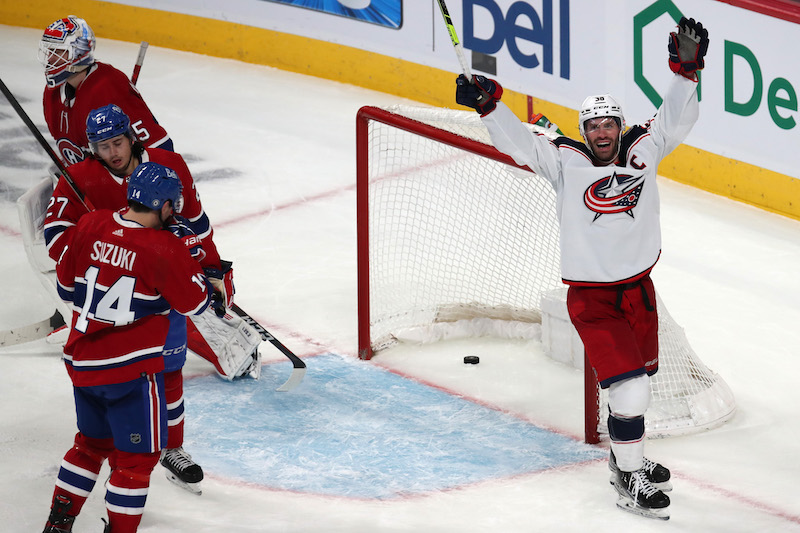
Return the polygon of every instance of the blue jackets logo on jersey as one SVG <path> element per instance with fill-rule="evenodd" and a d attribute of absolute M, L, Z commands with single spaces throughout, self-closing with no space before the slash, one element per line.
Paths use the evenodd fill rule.
<path fill-rule="evenodd" d="M 594 220 L 605 214 L 620 213 L 624 212 L 633 218 L 633 209 L 638 203 L 644 183 L 644 175 L 638 177 L 627 174 L 619 174 L 615 172 L 610 176 L 604 177 L 592 184 L 586 191 L 584 195 L 584 203 L 591 211 L 595 212 Z"/>

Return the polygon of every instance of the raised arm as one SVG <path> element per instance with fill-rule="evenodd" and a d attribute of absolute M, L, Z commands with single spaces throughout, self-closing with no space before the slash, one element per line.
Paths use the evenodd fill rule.
<path fill-rule="evenodd" d="M 490 135 L 493 145 L 500 151 L 512 157 L 517 164 L 525 166 L 546 179 L 555 187 L 560 177 L 560 159 L 558 148 L 544 135 L 533 132 L 521 122 L 505 104 L 499 101 L 504 90 L 496 81 L 480 76 L 473 76 L 473 83 L 469 83 L 464 75 L 460 75 L 457 80 L 456 100 L 459 104 L 474 108 L 479 114 Z"/>
<path fill-rule="evenodd" d="M 699 116 L 699 103 L 697 93 L 698 71 L 703 69 L 705 64 L 704 59 L 709 44 L 708 33 L 701 23 L 684 17 L 680 21 L 676 30 L 670 33 L 668 45 L 670 69 L 676 74 L 670 84 L 662 104 L 651 123 L 651 132 L 660 140 L 663 147 L 663 156 L 667 155 L 685 140 Z"/>

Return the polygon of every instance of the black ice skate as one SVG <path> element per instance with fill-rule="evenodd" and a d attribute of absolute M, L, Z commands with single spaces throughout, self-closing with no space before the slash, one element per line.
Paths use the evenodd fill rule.
<path fill-rule="evenodd" d="M 182 447 L 177 448 L 163 450 L 160 462 L 166 469 L 166 477 L 175 484 L 193 493 L 198 495 L 202 494 L 200 482 L 204 478 L 202 468 L 193 461 L 190 455 L 185 452 Z"/>
<path fill-rule="evenodd" d="M 71 533 L 75 517 L 66 514 L 72 506 L 70 499 L 61 495 L 55 497 L 47 523 L 44 529 L 43 533 Z"/>
<path fill-rule="evenodd" d="M 653 462 L 645 457 L 643 460 L 643 465 L 642 469 L 652 485 L 663 492 L 668 492 L 672 490 L 671 475 L 670 470 L 659 463 Z M 619 471 L 613 451 L 611 451 L 609 461 L 609 468 L 612 473 L 610 483 L 614 485 L 616 476 Z"/>
<path fill-rule="evenodd" d="M 645 470 L 641 469 L 634 472 L 618 471 L 613 484 L 619 495 L 617 506 L 623 510 L 649 518 L 668 520 L 670 500 L 668 496 L 653 486 L 647 477 Z"/>

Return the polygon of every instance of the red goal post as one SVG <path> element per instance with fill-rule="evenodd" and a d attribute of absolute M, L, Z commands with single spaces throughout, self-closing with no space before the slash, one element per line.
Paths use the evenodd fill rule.
<path fill-rule="evenodd" d="M 405 106 L 386 108 L 362 107 L 357 114 L 357 201 L 359 358 L 365 359 L 402 341 L 429 342 L 448 337 L 490 335 L 512 338 L 539 338 L 550 355 L 581 343 L 567 318 L 560 275 L 556 198 L 551 185 L 494 148 L 476 112 Z M 648 416 L 648 435 L 660 437 L 701 430 L 719 425 L 731 416 L 736 405 L 726 383 L 701 362 L 659 298 L 661 365 L 651 384 L 653 399 Z M 606 433 L 607 398 L 590 371 L 585 374 L 585 439 L 595 443 Z M 582 344 L 577 349 L 581 355 L 575 366 L 583 367 Z M 531 129 L 547 134 L 545 130 L 530 124 Z"/>
<path fill-rule="evenodd" d="M 356 127 L 357 187 L 357 200 L 358 280 L 359 358 L 371 359 L 373 352 L 370 319 L 370 249 L 369 184 L 384 177 L 370 174 L 370 163 L 375 159 L 370 157 L 370 126 L 379 123 L 425 138 L 492 160 L 521 169 L 510 157 L 497 151 L 493 146 L 424 123 L 386 109 L 367 106 L 358 110 Z"/>

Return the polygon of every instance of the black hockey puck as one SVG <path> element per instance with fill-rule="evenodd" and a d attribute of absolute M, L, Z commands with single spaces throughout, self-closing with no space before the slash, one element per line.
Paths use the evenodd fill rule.
<path fill-rule="evenodd" d="M 477 364 L 481 361 L 480 360 L 478 356 L 465 356 L 463 360 L 465 364 Z"/>

